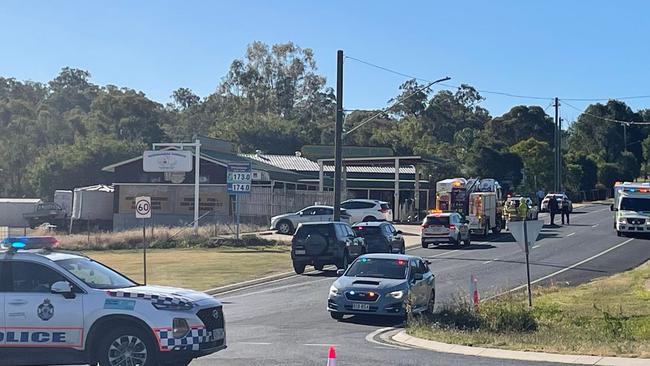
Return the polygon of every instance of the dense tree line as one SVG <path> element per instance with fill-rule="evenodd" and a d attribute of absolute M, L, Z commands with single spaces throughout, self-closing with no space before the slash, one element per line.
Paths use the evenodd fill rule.
<path fill-rule="evenodd" d="M 141 92 L 111 85 L 101 86 L 90 83 L 90 72 L 65 67 L 53 81 L 42 83 L 0 77 L 0 193 L 5 196 L 33 196 L 50 197 L 55 189 L 66 189 L 94 183 L 111 183 L 110 176 L 100 171 L 101 167 L 138 154 L 153 142 L 187 140 L 197 134 L 223 138 L 235 142 L 243 153 L 260 149 L 269 153 L 290 154 L 307 144 L 332 144 L 336 95 L 318 72 L 312 51 L 289 43 L 270 46 L 255 41 L 248 48 L 244 58 L 233 61 L 229 70 L 210 96 L 201 98 L 185 87 L 172 92 L 170 104 L 163 105 L 149 99 Z M 401 85 L 393 101 L 415 94 L 371 122 L 359 128 L 345 138 L 346 145 L 391 147 L 397 154 L 419 154 L 437 157 L 440 161 L 427 169 L 432 181 L 451 176 L 476 176 L 497 178 L 514 189 L 530 192 L 539 187 L 552 188 L 554 126 L 552 118 L 539 106 L 517 105 L 501 116 L 492 117 L 481 105 L 483 98 L 473 86 L 463 85 L 456 90 L 433 93 L 414 80 L 408 80 Z M 564 184 L 569 191 L 589 190 L 599 185 L 610 186 L 617 179 L 631 180 L 646 172 L 650 151 L 649 127 L 633 124 L 626 127 L 627 148 L 624 141 L 623 125 L 606 120 L 641 121 L 650 119 L 650 110 L 632 111 L 624 102 L 612 100 L 604 104 L 591 104 L 563 134 Z M 349 131 L 377 112 L 360 110 L 346 115 L 345 129 Z"/>

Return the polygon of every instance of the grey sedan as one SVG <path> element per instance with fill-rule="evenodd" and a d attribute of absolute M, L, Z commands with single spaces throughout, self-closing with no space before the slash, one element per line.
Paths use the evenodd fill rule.
<path fill-rule="evenodd" d="M 430 270 L 427 262 L 420 257 L 396 254 L 367 254 L 361 256 L 354 261 L 347 270 L 339 272 L 342 276 L 335 281 L 330 288 L 327 307 L 332 318 L 339 320 L 347 314 L 355 315 L 364 314 L 369 314 L 404 317 L 409 313 L 433 312 L 435 301 L 435 277 Z"/>

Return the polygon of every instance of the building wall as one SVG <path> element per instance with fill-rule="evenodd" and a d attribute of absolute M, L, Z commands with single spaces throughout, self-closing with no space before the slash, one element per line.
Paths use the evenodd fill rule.
<path fill-rule="evenodd" d="M 116 167 L 115 170 L 113 181 L 119 183 L 171 183 L 165 179 L 164 173 L 158 173 L 144 172 L 142 166 L 142 159 L 124 165 Z M 201 184 L 226 184 L 226 172 L 227 168 L 217 164 L 202 160 L 200 167 Z M 185 173 L 185 178 L 183 184 L 194 184 L 194 168 L 192 171 Z M 194 167 L 194 161 L 191 166 Z"/>

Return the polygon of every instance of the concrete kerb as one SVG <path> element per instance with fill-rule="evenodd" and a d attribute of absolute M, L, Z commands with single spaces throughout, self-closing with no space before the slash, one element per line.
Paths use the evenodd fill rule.
<path fill-rule="evenodd" d="M 404 329 L 390 336 L 390 340 L 396 344 L 437 352 L 457 354 L 471 356 L 527 361 L 551 362 L 560 363 L 586 365 L 609 366 L 650 366 L 650 359 L 594 356 L 584 355 L 569 355 L 539 352 L 505 350 L 493 348 L 475 347 L 450 344 L 422 339 L 408 335 Z"/>

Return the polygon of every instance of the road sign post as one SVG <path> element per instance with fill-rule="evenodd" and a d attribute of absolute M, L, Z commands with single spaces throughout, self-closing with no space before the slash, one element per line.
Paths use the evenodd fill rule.
<path fill-rule="evenodd" d="M 513 236 L 524 252 L 526 260 L 527 284 L 529 307 L 532 307 L 532 295 L 530 271 L 530 261 L 529 263 L 530 248 L 534 245 L 543 226 L 543 221 L 539 220 L 528 220 L 524 219 L 524 221 L 512 221 L 508 223 L 508 228 Z"/>
<path fill-rule="evenodd" d="M 147 196 L 141 196 L 135 198 L 135 212 L 136 218 L 142 219 L 143 237 L 143 281 L 145 285 L 147 282 L 147 258 L 146 253 L 147 253 L 146 230 L 146 219 L 152 217 L 151 208 L 151 197 Z"/>
<path fill-rule="evenodd" d="M 228 194 L 234 197 L 235 201 L 236 240 L 239 240 L 240 236 L 240 223 L 241 195 L 250 194 L 252 179 L 252 172 L 251 165 L 248 161 L 244 163 L 230 163 L 227 167 L 227 188 Z"/>

